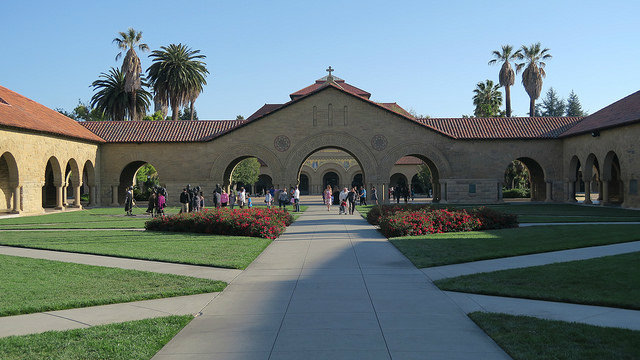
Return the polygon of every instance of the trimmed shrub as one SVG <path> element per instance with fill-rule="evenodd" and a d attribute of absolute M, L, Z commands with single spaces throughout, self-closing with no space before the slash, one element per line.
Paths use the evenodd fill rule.
<path fill-rule="evenodd" d="M 190 232 L 223 235 L 258 237 L 273 239 L 282 234 L 293 221 L 293 217 L 290 213 L 275 209 L 252 208 L 246 209 L 216 208 L 212 209 L 205 209 L 201 211 L 154 218 L 145 223 L 145 230 L 158 231 Z"/>
<path fill-rule="evenodd" d="M 531 196 L 530 189 L 522 188 L 515 188 L 513 189 L 503 189 L 502 196 L 503 194 L 503 198 L 528 198 Z"/>
<path fill-rule="evenodd" d="M 481 222 L 480 230 L 487 230 L 509 228 L 513 228 L 518 227 L 518 219 L 517 215 L 513 214 L 509 214 L 500 212 L 496 210 L 484 206 L 470 210 L 470 214 L 476 218 Z"/>
<path fill-rule="evenodd" d="M 370 224 L 375 225 L 379 225 L 379 221 L 380 217 L 384 215 L 388 215 L 403 211 L 416 211 L 424 209 L 431 209 L 434 207 L 429 204 L 389 204 L 385 205 L 378 205 L 371 208 L 367 215 L 367 220 Z"/>

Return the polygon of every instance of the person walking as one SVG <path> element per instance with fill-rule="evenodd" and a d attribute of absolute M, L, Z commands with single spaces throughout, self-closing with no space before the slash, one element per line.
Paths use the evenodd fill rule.
<path fill-rule="evenodd" d="M 129 187 L 127 190 L 125 197 L 125 205 L 124 209 L 125 209 L 126 216 L 133 216 L 132 212 L 133 204 L 134 206 L 133 192 L 133 188 Z"/>
<path fill-rule="evenodd" d="M 359 198 L 359 205 L 364 206 L 362 205 L 366 206 L 367 205 L 366 200 L 366 194 L 367 196 L 366 190 L 364 186 L 362 186 L 360 187 Z"/>
<path fill-rule="evenodd" d="M 221 207 L 226 207 L 229 201 L 229 197 L 228 193 L 224 190 L 222 190 L 221 199 Z"/>
<path fill-rule="evenodd" d="M 252 207 L 252 199 L 250 194 L 247 194 L 247 199 L 246 204 L 247 202 L 247 206 L 250 210 Z"/>
<path fill-rule="evenodd" d="M 293 197 L 295 204 L 295 212 L 300 212 L 300 191 L 298 186 L 295 186 L 294 194 Z"/>
<path fill-rule="evenodd" d="M 347 196 L 348 205 L 349 211 L 349 215 L 353 215 L 355 207 L 356 199 L 357 196 L 356 189 L 354 186 L 349 192 Z"/>
<path fill-rule="evenodd" d="M 286 210 L 286 205 L 289 199 L 288 200 L 288 196 L 287 189 L 285 188 L 281 190 L 278 196 L 279 208 L 284 208 L 285 212 Z"/>
<path fill-rule="evenodd" d="M 244 187 L 241 187 L 240 191 L 238 192 L 237 201 L 237 202 L 241 209 L 243 209 L 245 205 L 246 201 L 246 192 Z"/>
<path fill-rule="evenodd" d="M 371 198 L 375 205 L 379 205 L 378 200 L 378 194 L 377 190 L 375 186 L 372 186 L 371 191 Z"/>
<path fill-rule="evenodd" d="M 204 192 L 200 192 L 200 199 L 199 206 L 199 210 L 203 210 L 205 207 L 205 199 L 203 193 Z"/>
<path fill-rule="evenodd" d="M 347 198 L 349 193 L 347 188 L 345 187 L 339 194 L 338 199 L 339 197 L 339 215 L 343 214 L 347 215 Z"/>
<path fill-rule="evenodd" d="M 271 209 L 272 202 L 273 200 L 273 196 L 270 191 L 267 191 L 265 195 L 265 200 L 264 200 L 268 209 Z"/>
<path fill-rule="evenodd" d="M 166 205 L 166 199 L 161 190 L 158 194 L 157 199 L 157 215 L 160 216 L 164 216 L 164 209 Z"/>
<path fill-rule="evenodd" d="M 181 209 L 179 213 L 187 213 L 189 209 L 189 195 L 186 188 L 184 188 L 182 194 L 181 192 L 180 197 Z"/>
<path fill-rule="evenodd" d="M 222 191 L 219 184 L 216 184 L 216 186 L 213 192 L 213 206 L 217 208 L 218 207 L 220 207 L 220 196 L 216 196 L 216 194 L 220 195 Z"/>
<path fill-rule="evenodd" d="M 330 185 L 327 185 L 327 187 L 324 192 L 324 202 L 327 207 L 327 211 L 330 211 L 330 209 L 332 202 L 332 190 Z"/>
<path fill-rule="evenodd" d="M 148 201 L 148 207 L 146 211 L 146 213 L 152 214 L 151 215 L 153 218 L 154 214 L 154 210 L 155 212 L 157 198 L 156 191 L 152 189 L 150 192 L 150 195 Z"/>
<path fill-rule="evenodd" d="M 229 195 L 229 205 L 233 211 L 235 205 L 236 199 L 237 197 L 235 189 L 231 189 Z"/>

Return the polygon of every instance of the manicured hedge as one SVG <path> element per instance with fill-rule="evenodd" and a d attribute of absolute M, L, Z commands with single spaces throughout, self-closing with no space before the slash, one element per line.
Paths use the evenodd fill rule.
<path fill-rule="evenodd" d="M 513 189 L 503 189 L 503 190 L 502 194 L 503 198 L 528 198 L 531 196 L 530 189 L 519 188 L 515 188 Z"/>
<path fill-rule="evenodd" d="M 502 213 L 486 207 L 475 208 L 469 211 L 462 209 L 439 209 L 424 205 L 385 205 L 372 208 L 368 215 L 369 222 L 376 222 L 380 227 L 380 231 L 387 237 L 422 235 L 436 233 L 482 230 L 518 227 L 517 215 Z M 379 214 L 378 218 L 371 214 L 374 210 Z"/>
<path fill-rule="evenodd" d="M 246 236 L 274 239 L 284 232 L 286 228 L 293 222 L 293 217 L 290 213 L 275 209 L 254 208 L 250 209 L 240 209 L 221 208 L 217 209 L 205 209 L 201 211 L 154 218 L 145 223 L 145 230 L 160 231 L 191 232 L 221 235 Z"/>

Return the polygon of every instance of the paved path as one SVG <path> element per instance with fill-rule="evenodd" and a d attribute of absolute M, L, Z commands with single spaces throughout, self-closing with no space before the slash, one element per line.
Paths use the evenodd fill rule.
<path fill-rule="evenodd" d="M 558 302 L 525 299 L 452 292 L 444 292 L 453 300 L 467 313 L 478 311 L 530 316 L 547 319 L 581 323 L 599 326 L 623 328 L 635 330 L 640 330 L 640 311 L 616 308 L 586 305 L 571 304 Z"/>
<path fill-rule="evenodd" d="M 179 264 L 164 262 L 132 259 L 95 255 L 56 251 L 33 249 L 5 246 L 0 245 L 0 254 L 59 261 L 117 268 L 137 270 L 180 275 L 224 281 L 228 283 L 238 276 L 242 271 L 241 270 L 217 268 L 202 266 Z"/>
<path fill-rule="evenodd" d="M 480 261 L 426 268 L 421 269 L 423 273 L 427 275 L 433 281 L 441 279 L 471 274 L 526 267 L 551 264 L 552 263 L 573 261 L 627 253 L 640 251 L 640 241 L 582 248 L 511 257 Z"/>
<path fill-rule="evenodd" d="M 208 293 L 195 295 L 141 301 L 64 310 L 14 316 L 0 317 L 0 337 L 31 334 L 54 330 L 65 330 L 83 328 L 98 325 L 174 315 L 181 315 L 194 314 L 199 312 L 213 299 L 220 293 Z"/>
<path fill-rule="evenodd" d="M 311 207 L 277 240 L 272 243 L 247 270 L 240 275 L 189 324 L 156 355 L 154 359 L 422 359 L 428 358 L 465 359 L 505 359 L 509 358 L 446 294 L 438 289 L 395 248 L 359 215 L 339 216 L 334 212 L 328 213 L 320 205 Z"/>

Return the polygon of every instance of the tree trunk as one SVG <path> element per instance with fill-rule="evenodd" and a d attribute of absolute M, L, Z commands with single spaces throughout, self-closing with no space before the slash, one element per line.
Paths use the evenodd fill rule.
<path fill-rule="evenodd" d="M 130 94 L 130 119 L 132 121 L 138 120 L 136 118 L 136 90 L 134 89 Z"/>
<path fill-rule="evenodd" d="M 190 120 L 193 121 L 194 119 L 194 101 L 191 101 L 190 104 Z"/>
<path fill-rule="evenodd" d="M 535 116 L 535 99 L 532 97 L 530 97 L 530 103 L 529 116 L 531 117 Z"/>
<path fill-rule="evenodd" d="M 510 91 L 510 86 L 506 84 L 505 89 L 506 107 L 506 117 L 511 117 L 511 110 Z"/>
<path fill-rule="evenodd" d="M 172 120 L 174 121 L 178 120 L 179 112 L 179 107 L 175 106 L 173 107 L 172 108 Z"/>

